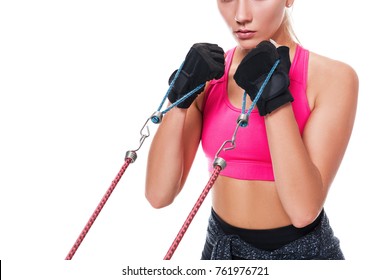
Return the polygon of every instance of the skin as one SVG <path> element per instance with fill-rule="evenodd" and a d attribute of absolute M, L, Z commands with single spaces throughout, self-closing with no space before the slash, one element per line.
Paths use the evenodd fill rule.
<path fill-rule="evenodd" d="M 212 190 L 212 206 L 221 218 L 233 226 L 250 229 L 271 229 L 292 224 L 296 227 L 303 227 L 314 221 L 322 209 L 332 182 L 342 161 L 352 130 L 356 112 L 358 92 L 358 78 L 354 70 L 346 64 L 311 52 L 308 69 L 307 96 L 311 112 L 302 136 L 299 132 L 290 103 L 279 108 L 265 117 L 266 130 L 272 159 L 275 181 L 248 181 L 219 176 Z M 202 106 L 203 94 L 201 94 L 188 109 L 173 108 L 164 118 L 152 142 L 148 158 L 145 194 L 151 205 L 157 209 L 171 204 L 184 186 L 200 142 L 202 127 Z M 286 8 L 293 4 L 293 0 L 217 0 L 219 11 L 237 41 L 237 46 L 229 73 L 228 96 L 232 104 L 237 107 L 241 106 L 243 90 L 235 83 L 233 76 L 237 67 L 244 56 L 262 40 L 271 40 L 277 45 L 284 45 L 290 47 L 290 57 L 293 61 L 296 48 L 296 43 L 287 31 L 284 20 Z M 236 31 L 249 30 L 254 33 L 248 39 L 243 39 Z M 252 103 L 248 98 L 247 107 Z"/>

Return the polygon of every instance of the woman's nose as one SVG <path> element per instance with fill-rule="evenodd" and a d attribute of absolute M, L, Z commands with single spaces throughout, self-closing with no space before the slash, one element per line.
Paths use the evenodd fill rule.
<path fill-rule="evenodd" d="M 238 0 L 236 11 L 236 14 L 234 19 L 238 24 L 242 24 L 243 25 L 247 23 L 252 21 L 252 15 L 250 5 L 248 2 L 248 0 Z"/>

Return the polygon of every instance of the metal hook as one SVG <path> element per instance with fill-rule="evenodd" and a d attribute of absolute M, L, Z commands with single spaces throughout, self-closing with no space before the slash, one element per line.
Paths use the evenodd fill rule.
<path fill-rule="evenodd" d="M 125 159 L 130 158 L 131 158 L 133 162 L 135 161 L 137 157 L 136 153 L 142 146 L 146 138 L 148 138 L 150 136 L 150 132 L 148 124 L 149 121 L 151 121 L 156 124 L 160 123 L 162 119 L 163 114 L 161 112 L 157 111 L 155 113 L 146 120 L 140 131 L 141 138 L 140 139 L 138 148 L 134 150 L 130 150 L 126 152 L 126 154 Z"/>
<path fill-rule="evenodd" d="M 140 149 L 144 142 L 146 138 L 148 138 L 150 136 L 150 132 L 149 128 L 147 124 L 148 124 L 149 120 L 151 120 L 151 118 L 148 118 L 141 129 L 140 132 L 141 137 L 139 143 L 140 141 L 140 143 L 139 147 L 135 150 L 133 151 L 138 151 Z M 146 134 L 145 132 L 146 129 Z"/>
<path fill-rule="evenodd" d="M 147 124 L 151 118 L 152 117 L 149 117 L 144 124 L 140 131 L 140 133 L 141 137 L 139 141 L 139 145 L 137 149 L 128 151 L 126 152 L 125 159 L 130 158 L 131 158 L 133 162 L 136 160 L 137 156 L 136 152 L 141 148 L 146 138 L 147 138 L 150 136 L 150 132 L 149 128 Z"/>
<path fill-rule="evenodd" d="M 232 140 L 230 140 L 234 143 L 234 147 L 232 148 L 235 148 L 235 143 L 236 137 L 239 127 L 243 126 L 242 125 L 243 122 L 244 124 L 244 120 L 243 119 L 239 119 L 238 121 L 232 137 Z"/>
<path fill-rule="evenodd" d="M 142 136 L 149 137 L 150 135 L 150 133 L 149 128 L 147 124 L 151 118 L 148 118 L 144 124 L 140 131 L 140 135 Z M 143 132 L 145 129 L 146 127 L 147 132 L 146 134 Z"/>
<path fill-rule="evenodd" d="M 217 152 L 215 156 L 215 158 L 219 157 L 219 155 L 223 149 L 223 151 L 231 150 L 235 148 L 235 143 L 231 140 L 227 140 L 223 142 L 223 143 Z M 231 145 L 230 147 L 224 148 L 226 144 L 227 144 L 230 143 Z"/>
<path fill-rule="evenodd" d="M 215 156 L 215 158 L 218 158 L 219 155 L 222 150 L 225 151 L 231 150 L 235 148 L 236 146 L 236 142 L 235 144 L 236 139 L 237 131 L 238 133 L 238 128 L 241 127 L 242 124 L 241 123 L 245 120 L 240 120 L 242 119 L 238 120 L 236 127 L 233 133 L 232 138 L 231 140 L 227 140 L 223 142 L 223 143 L 217 152 Z M 232 144 L 228 147 L 224 147 L 228 144 Z"/>

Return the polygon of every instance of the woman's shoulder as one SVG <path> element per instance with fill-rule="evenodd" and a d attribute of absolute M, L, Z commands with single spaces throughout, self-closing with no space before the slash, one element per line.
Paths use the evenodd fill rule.
<path fill-rule="evenodd" d="M 319 73 L 330 75 L 334 75 L 336 76 L 341 75 L 346 78 L 356 78 L 357 75 L 354 69 L 348 64 L 344 62 L 327 57 L 313 52 L 310 52 L 309 66 L 314 74 Z"/>
<path fill-rule="evenodd" d="M 347 63 L 337 60 L 312 52 L 310 52 L 308 78 L 308 93 L 310 93 L 313 104 L 315 103 L 318 98 L 349 98 L 353 99 L 357 97 L 359 80 L 356 71 Z"/>

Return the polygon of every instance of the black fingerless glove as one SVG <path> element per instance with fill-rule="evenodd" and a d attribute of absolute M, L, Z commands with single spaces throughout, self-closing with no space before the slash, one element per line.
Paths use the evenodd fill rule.
<path fill-rule="evenodd" d="M 290 82 L 288 76 L 291 64 L 289 56 L 289 48 L 285 46 L 277 48 L 269 41 L 263 41 L 247 54 L 238 66 L 234 76 L 236 83 L 242 88 L 243 88 L 253 101 L 258 93 L 268 74 L 278 59 L 281 59 L 273 74 L 265 87 L 261 96 L 256 104 L 259 110 L 260 115 L 264 116 L 285 104 L 293 101 L 293 98 L 288 88 Z"/>
<path fill-rule="evenodd" d="M 224 73 L 225 66 L 224 52 L 222 48 L 215 44 L 203 43 L 197 43 L 192 46 L 185 59 L 181 70 L 171 89 L 170 93 L 168 95 L 168 99 L 172 104 L 194 89 L 198 86 L 212 79 L 218 79 L 222 77 Z M 180 108 L 188 108 L 199 94 L 205 89 L 203 87 L 176 106 Z M 177 73 L 175 69 L 169 80 L 169 85 L 172 81 Z"/>

